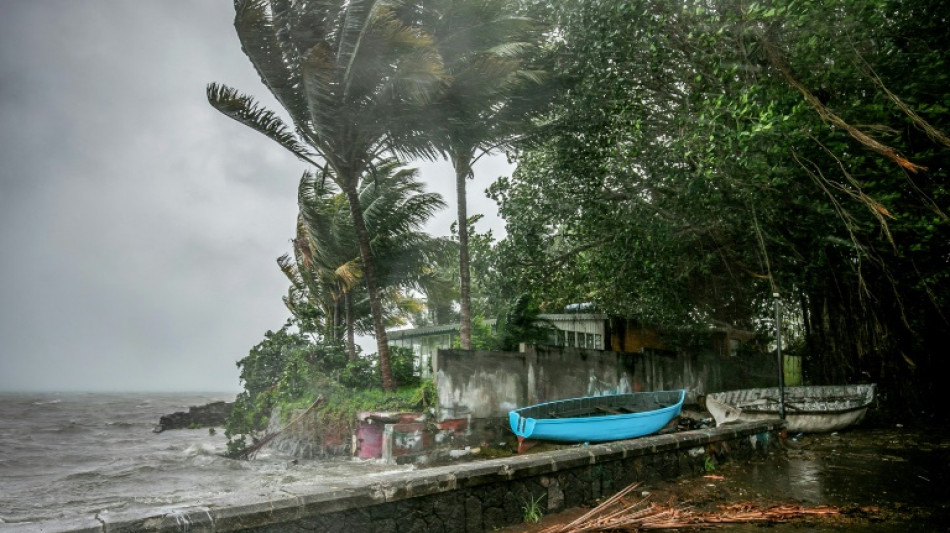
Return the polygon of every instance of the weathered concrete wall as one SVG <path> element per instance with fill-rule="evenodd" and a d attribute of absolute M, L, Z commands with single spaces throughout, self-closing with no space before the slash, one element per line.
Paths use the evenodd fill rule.
<path fill-rule="evenodd" d="M 684 475 L 701 475 L 708 457 L 718 462 L 745 459 L 768 452 L 779 444 L 777 434 L 783 423 L 777 420 L 629 440 L 514 457 L 402 472 L 385 477 L 343 480 L 338 484 L 304 493 L 288 493 L 285 499 L 263 501 L 251 495 L 231 495 L 172 512 L 159 510 L 109 513 L 70 521 L 15 525 L 18 531 L 56 533 L 101 532 L 234 532 L 275 533 L 279 532 L 414 533 L 479 533 L 522 522 L 522 506 L 530 499 L 543 498 L 546 514 L 593 503 L 599 498 L 613 494 L 633 482 L 669 479 Z"/>
<path fill-rule="evenodd" d="M 681 354 L 673 356 L 656 354 L 639 354 L 545 346 L 528 346 L 525 352 L 494 352 L 451 350 L 439 350 L 434 365 L 440 405 L 439 420 L 463 418 L 492 418 L 507 417 L 508 410 L 541 402 L 581 396 L 683 388 L 688 390 L 687 403 L 695 402 L 697 396 L 716 391 L 763 386 L 773 386 L 777 378 L 775 362 L 767 358 L 725 357 L 709 354 Z"/>
<path fill-rule="evenodd" d="M 439 397 L 440 419 L 507 417 L 508 411 L 523 406 L 550 400 L 583 396 L 631 392 L 631 380 L 634 375 L 634 360 L 629 354 L 573 348 L 541 347 L 528 346 L 525 352 L 495 352 L 452 350 L 439 350 L 434 364 L 436 385 Z"/>

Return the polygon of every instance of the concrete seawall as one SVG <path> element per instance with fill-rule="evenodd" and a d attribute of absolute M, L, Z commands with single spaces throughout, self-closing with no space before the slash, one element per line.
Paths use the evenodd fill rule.
<path fill-rule="evenodd" d="M 159 509 L 111 513 L 65 521 L 24 524 L 0 524 L 0 531 L 60 533 L 99 532 L 277 532 L 478 533 L 521 522 L 525 503 L 540 500 L 547 513 L 594 503 L 598 498 L 609 496 L 633 482 L 702 474 L 708 460 L 722 461 L 742 460 L 767 453 L 779 444 L 777 435 L 784 424 L 777 420 L 701 430 L 497 459 L 455 464 L 392 474 L 384 477 L 362 477 L 299 494 L 287 492 L 287 498 L 266 499 L 250 494 L 235 494 L 171 511 Z"/>

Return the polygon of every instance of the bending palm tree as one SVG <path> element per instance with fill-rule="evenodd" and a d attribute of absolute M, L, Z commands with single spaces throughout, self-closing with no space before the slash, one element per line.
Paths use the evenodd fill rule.
<path fill-rule="evenodd" d="M 339 330 L 340 302 L 345 313 L 345 329 L 349 359 L 356 360 L 354 335 L 363 314 L 356 312 L 359 283 L 362 273 L 353 223 L 345 209 L 346 199 L 320 177 L 307 172 L 301 180 L 298 200 L 300 212 L 297 235 L 294 241 L 295 262 L 285 255 L 277 261 L 292 283 L 291 293 L 285 300 L 293 313 L 298 316 L 313 307 L 324 309 L 325 329 L 336 335 Z M 403 305 L 411 301 L 402 295 L 399 289 L 418 289 L 436 255 L 446 244 L 440 239 L 434 239 L 419 229 L 438 210 L 445 206 L 440 194 L 424 192 L 415 169 L 401 168 L 396 160 L 388 159 L 379 162 L 362 183 L 359 196 L 366 226 L 370 234 L 374 258 L 379 260 L 379 281 L 387 325 L 405 312 Z"/>
<path fill-rule="evenodd" d="M 346 200 L 326 183 L 325 177 L 318 178 L 312 173 L 306 172 L 301 179 L 298 194 L 299 211 L 296 236 L 293 241 L 294 259 L 287 255 L 278 258 L 278 265 L 291 282 L 289 294 L 283 300 L 300 323 L 308 323 L 314 310 L 319 310 L 322 326 L 314 328 L 325 336 L 341 340 L 345 330 L 350 361 L 356 357 L 353 340 L 352 321 L 353 312 L 352 291 L 358 287 L 362 274 L 359 259 L 359 250 Z"/>
<path fill-rule="evenodd" d="M 513 112 L 516 97 L 526 85 L 540 83 L 539 73 L 525 68 L 526 54 L 537 41 L 537 25 L 530 19 L 518 14 L 518 2 L 511 0 L 437 0 L 427 5 L 423 25 L 431 32 L 449 76 L 447 83 L 431 105 L 434 122 L 427 126 L 428 137 L 437 151 L 450 159 L 455 170 L 458 211 L 459 262 L 460 344 L 463 349 L 471 349 L 471 290 L 466 181 L 473 176 L 472 166 L 479 150 L 487 152 L 512 140 L 526 122 L 520 111 Z"/>
<path fill-rule="evenodd" d="M 274 113 L 259 106 L 253 99 L 225 86 L 214 84 L 208 86 L 208 101 L 221 112 L 270 137 L 299 158 L 324 170 L 328 166 L 332 177 L 348 201 L 359 246 L 363 272 L 371 308 L 384 389 L 394 389 L 376 268 L 359 198 L 358 183 L 379 156 L 396 145 L 406 153 L 421 155 L 427 152 L 425 146 L 415 150 L 411 141 L 417 132 L 401 130 L 403 116 L 428 99 L 443 77 L 440 59 L 427 35 L 412 24 L 412 13 L 396 0 L 316 0 L 306 3 L 283 0 L 235 0 L 235 26 L 243 48 L 267 86 L 291 117 L 296 133 Z"/>

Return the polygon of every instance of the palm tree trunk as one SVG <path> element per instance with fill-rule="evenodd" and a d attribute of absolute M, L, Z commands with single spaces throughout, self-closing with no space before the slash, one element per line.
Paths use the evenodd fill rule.
<path fill-rule="evenodd" d="M 342 336 L 341 331 L 341 320 L 340 303 L 339 298 L 333 300 L 332 322 L 331 327 L 332 335 L 334 340 L 341 340 Z"/>
<path fill-rule="evenodd" d="M 374 330 L 377 343 L 377 350 L 382 378 L 382 386 L 384 391 L 395 391 L 393 379 L 388 347 L 388 337 L 386 333 L 381 300 L 379 296 L 375 263 L 370 243 L 369 233 L 365 225 L 358 193 L 355 186 L 356 180 L 347 180 L 344 176 L 340 176 L 339 184 L 348 201 L 352 218 L 358 241 L 363 269 L 363 277 L 366 284 L 374 326 Z"/>
<path fill-rule="evenodd" d="M 460 345 L 462 349 L 471 350 L 471 289 L 467 215 L 467 179 L 472 176 L 471 164 L 472 154 L 471 150 L 466 150 L 453 155 L 453 163 L 456 173 L 457 210 L 459 239 L 460 313 Z"/>
<path fill-rule="evenodd" d="M 355 347 L 354 320 L 353 305 L 350 290 L 349 291 L 344 292 L 344 303 L 346 319 L 346 347 L 349 362 L 355 362 L 357 358 Z"/>

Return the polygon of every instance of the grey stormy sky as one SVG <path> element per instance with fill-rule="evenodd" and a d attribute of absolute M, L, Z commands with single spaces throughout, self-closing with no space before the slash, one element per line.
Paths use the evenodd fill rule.
<path fill-rule="evenodd" d="M 205 101 L 205 85 L 212 80 L 227 83 L 278 109 L 243 54 L 231 24 L 233 13 L 230 0 L 161 0 L 126 2 L 119 0 L 3 0 L 0 4 L 0 390 L 166 390 L 221 391 L 238 390 L 236 362 L 270 329 L 279 328 L 288 315 L 280 299 L 287 287 L 274 258 L 288 251 L 296 214 L 296 183 L 305 166 L 275 144 L 213 110 Z M 476 165 L 477 179 L 469 185 L 470 213 L 487 213 L 486 227 L 501 232 L 494 204 L 480 193 L 497 177 L 511 172 L 503 157 L 493 157 Z M 431 189 L 441 192 L 450 206 L 429 224 L 430 233 L 446 234 L 455 212 L 451 167 L 444 163 L 419 164 Z"/>

